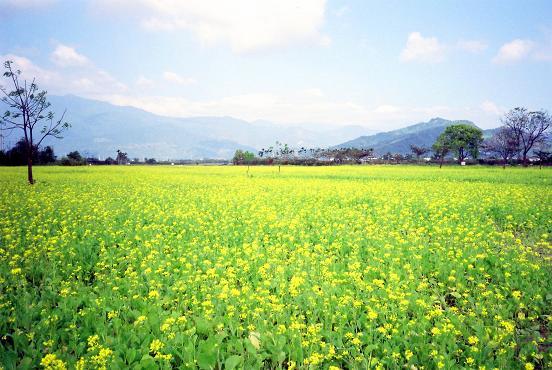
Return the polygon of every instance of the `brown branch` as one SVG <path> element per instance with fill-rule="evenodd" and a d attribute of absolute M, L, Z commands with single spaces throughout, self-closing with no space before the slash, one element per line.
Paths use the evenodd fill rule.
<path fill-rule="evenodd" d="M 45 138 L 49 136 L 52 136 L 56 138 L 60 138 L 59 134 L 69 127 L 68 124 L 62 122 L 66 113 L 66 111 L 64 111 L 60 119 L 52 126 L 53 122 L 54 122 L 53 119 L 50 119 L 50 127 L 45 132 L 42 137 L 38 142 L 37 144 L 37 148 Z"/>

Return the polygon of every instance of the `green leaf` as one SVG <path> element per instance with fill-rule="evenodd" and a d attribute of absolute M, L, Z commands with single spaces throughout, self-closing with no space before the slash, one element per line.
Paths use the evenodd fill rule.
<path fill-rule="evenodd" d="M 210 369 L 214 368 L 217 360 L 217 355 L 216 340 L 213 336 L 207 340 L 200 343 L 198 347 L 198 359 L 197 357 L 199 367 L 203 369 Z"/>
<path fill-rule="evenodd" d="M 140 362 L 140 368 L 143 369 L 156 369 L 157 367 L 155 361 L 151 356 L 146 354 L 146 355 L 143 356 Z"/>
<path fill-rule="evenodd" d="M 226 359 L 224 363 L 225 369 L 226 370 L 231 370 L 235 368 L 241 363 L 242 359 L 242 357 L 238 355 L 233 355 Z"/>
<path fill-rule="evenodd" d="M 206 320 L 201 318 L 198 318 L 195 320 L 197 333 L 202 335 L 206 335 L 206 336 L 210 334 L 212 330 L 212 327 L 210 323 Z"/>
<path fill-rule="evenodd" d="M 135 349 L 129 349 L 126 354 L 126 359 L 129 365 L 130 364 L 135 360 L 137 352 Z"/>
<path fill-rule="evenodd" d="M 200 352 L 197 359 L 199 367 L 202 369 L 213 369 L 216 363 L 216 354 L 213 350 L 208 352 Z"/>

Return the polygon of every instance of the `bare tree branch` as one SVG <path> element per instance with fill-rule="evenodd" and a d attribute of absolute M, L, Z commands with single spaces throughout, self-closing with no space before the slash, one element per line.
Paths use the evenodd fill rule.
<path fill-rule="evenodd" d="M 28 175 L 28 180 L 30 184 L 34 183 L 32 172 L 32 164 L 33 153 L 41 144 L 46 137 L 62 138 L 61 133 L 70 127 L 68 123 L 63 121 L 65 117 L 66 112 L 64 112 L 59 120 L 55 120 L 52 112 L 45 113 L 50 105 L 46 98 L 47 91 L 39 91 L 34 78 L 29 85 L 26 79 L 20 80 L 21 71 L 13 69 L 13 61 L 7 61 L 3 64 L 6 70 L 3 76 L 10 80 L 13 87 L 12 92 L 3 87 L 0 88 L 4 96 L 0 101 L 10 107 L 0 119 L 0 129 L 7 130 L 21 129 L 23 133 L 25 145 L 27 149 Z M 39 133 L 35 132 L 36 126 L 45 120 L 47 120 Z M 34 142 L 35 136 L 39 137 L 37 143 Z"/>

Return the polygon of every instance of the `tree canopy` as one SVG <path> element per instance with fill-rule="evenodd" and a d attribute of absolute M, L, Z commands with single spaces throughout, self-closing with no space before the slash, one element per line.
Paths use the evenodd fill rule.
<path fill-rule="evenodd" d="M 446 127 L 445 131 L 440 135 L 434 145 L 434 149 L 436 148 L 442 151 L 446 148 L 455 154 L 459 162 L 463 162 L 469 155 L 474 159 L 478 158 L 480 145 L 483 141 L 483 133 L 479 128 L 465 124 L 459 124 L 457 125 L 453 125 Z"/>

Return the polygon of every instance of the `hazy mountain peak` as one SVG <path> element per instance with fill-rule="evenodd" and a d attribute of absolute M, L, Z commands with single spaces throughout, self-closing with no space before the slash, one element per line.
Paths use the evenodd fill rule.
<path fill-rule="evenodd" d="M 130 157 L 153 157 L 159 159 L 172 159 L 231 158 L 236 148 L 255 152 L 261 148 L 271 146 L 277 141 L 287 144 L 292 147 L 328 147 L 341 142 L 337 147 L 349 147 L 372 148 L 379 154 L 390 152 L 409 153 L 411 144 L 430 146 L 438 135 L 449 125 L 461 123 L 476 125 L 468 120 L 448 120 L 441 117 L 437 117 L 392 131 L 377 133 L 359 125 L 333 126 L 312 124 L 294 125 L 281 125 L 265 120 L 258 120 L 251 122 L 227 116 L 206 116 L 182 118 L 160 116 L 135 107 L 119 106 L 106 102 L 84 98 L 74 95 L 49 96 L 53 109 L 60 113 L 67 108 L 66 120 L 73 125 L 62 140 L 50 140 L 47 144 L 53 145 L 58 155 L 63 155 L 73 150 L 78 150 L 85 155 L 104 157 L 115 155 L 117 149 L 127 152 Z"/>
<path fill-rule="evenodd" d="M 420 146 L 430 147 L 434 143 L 436 139 L 448 126 L 456 124 L 466 124 L 476 126 L 473 122 L 466 120 L 450 120 L 439 117 L 435 117 L 426 122 L 421 122 L 399 129 L 368 136 L 361 136 L 353 140 L 348 141 L 338 145 L 335 147 L 373 148 L 376 154 L 381 155 L 389 152 L 406 154 L 410 152 L 410 145 L 414 144 Z"/>

